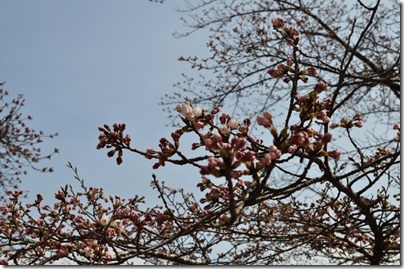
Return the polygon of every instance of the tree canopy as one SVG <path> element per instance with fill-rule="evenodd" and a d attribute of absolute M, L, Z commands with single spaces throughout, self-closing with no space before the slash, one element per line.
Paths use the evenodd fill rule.
<path fill-rule="evenodd" d="M 184 20 L 191 30 L 180 35 L 187 36 L 200 29 L 207 29 L 211 35 L 207 44 L 211 54 L 210 58 L 180 57 L 202 73 L 200 79 L 187 78 L 177 85 L 181 91 L 164 97 L 162 102 L 176 122 L 175 129 L 168 137 L 163 135 L 155 149 L 141 149 L 126 131 L 126 123 L 100 125 L 97 149 L 106 151 L 108 157 L 115 159 L 118 165 L 125 161 L 126 154 L 135 154 L 153 160 L 153 169 L 163 169 L 166 164 L 192 167 L 201 174 L 195 181 L 196 191 L 187 194 L 180 186 L 171 187 L 152 174 L 152 184 L 159 196 L 160 204 L 148 207 L 144 205 L 146 198 L 135 195 L 131 198 L 109 195 L 101 188 L 87 186 L 75 167 L 69 164 L 81 186 L 79 191 L 67 184 L 55 194 L 56 203 L 46 205 L 41 194 L 30 204 L 22 200 L 23 191 L 8 191 L 8 201 L 1 208 L 0 244 L 3 264 L 48 264 L 62 259 L 78 264 L 127 264 L 137 257 L 149 264 L 223 265 L 330 264 L 394 264 L 400 261 L 400 129 L 399 121 L 400 98 L 400 83 L 399 10 L 396 3 L 376 1 L 370 4 L 361 1 L 349 2 L 288 0 L 258 1 L 227 1 L 203 0 L 182 10 L 188 16 Z"/>

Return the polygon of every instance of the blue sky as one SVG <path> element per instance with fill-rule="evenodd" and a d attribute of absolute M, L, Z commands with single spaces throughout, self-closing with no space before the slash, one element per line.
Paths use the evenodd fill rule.
<path fill-rule="evenodd" d="M 24 178 L 22 189 L 29 189 L 31 198 L 39 192 L 50 198 L 62 186 L 68 183 L 76 186 L 72 173 L 65 165 L 70 162 L 77 166 L 80 174 L 86 181 L 88 185 L 104 187 L 107 194 L 121 194 L 124 198 L 136 194 L 156 197 L 150 186 L 151 173 L 175 186 L 195 186 L 198 179 L 184 180 L 186 172 L 179 174 L 175 168 L 169 167 L 156 171 L 152 169 L 153 162 L 131 154 L 125 154 L 123 165 L 117 166 L 114 159 L 108 159 L 105 151 L 96 151 L 98 132 L 97 127 L 105 123 L 126 122 L 134 146 L 142 149 L 158 147 L 158 140 L 164 135 L 169 137 L 171 130 L 167 116 L 158 104 L 163 94 L 174 91 L 172 84 L 180 80 L 180 73 L 189 71 L 189 66 L 176 60 L 179 56 L 200 55 L 207 51 L 206 46 L 207 35 L 202 33 L 186 38 L 176 39 L 171 36 L 174 31 L 184 29 L 179 14 L 173 9 L 181 6 L 183 0 L 171 1 L 164 4 L 153 4 L 146 0 L 129 1 L 81 0 L 60 1 L 44 0 L 5 0 L 0 2 L 0 31 L 1 35 L 0 52 L 0 81 L 7 81 L 4 88 L 14 95 L 21 93 L 26 99 L 25 113 L 34 116 L 29 126 L 50 133 L 58 132 L 59 136 L 54 139 L 46 140 L 42 147 L 45 153 L 56 147 L 61 151 L 49 163 L 56 171 L 50 175 L 32 171 Z"/>

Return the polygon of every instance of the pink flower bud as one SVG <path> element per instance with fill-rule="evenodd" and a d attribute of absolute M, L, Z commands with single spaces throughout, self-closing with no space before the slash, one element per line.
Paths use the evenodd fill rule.
<path fill-rule="evenodd" d="M 291 28 L 290 31 L 290 35 L 293 37 L 297 37 L 301 34 L 300 33 L 296 28 Z"/>
<path fill-rule="evenodd" d="M 232 144 L 235 150 L 238 150 L 244 148 L 245 144 L 246 146 L 247 140 L 244 138 L 234 137 L 232 140 Z"/>
<path fill-rule="evenodd" d="M 288 83 L 292 80 L 291 79 L 290 77 L 285 77 L 283 80 L 283 82 Z"/>
<path fill-rule="evenodd" d="M 336 160 L 338 160 L 341 156 L 341 152 L 338 151 L 338 150 L 335 150 L 328 152 L 328 156 L 335 159 Z"/>
<path fill-rule="evenodd" d="M 112 150 L 108 152 L 107 155 L 109 157 L 113 157 L 115 153 L 115 150 Z"/>
<path fill-rule="evenodd" d="M 362 121 L 362 117 L 360 113 L 356 113 L 353 118 L 353 120 Z"/>
<path fill-rule="evenodd" d="M 202 166 L 200 169 L 200 174 L 203 175 L 207 175 L 211 173 L 211 168 L 207 166 Z"/>
<path fill-rule="evenodd" d="M 335 128 L 339 127 L 339 124 L 335 123 L 331 124 L 330 127 L 331 129 L 335 129 Z"/>
<path fill-rule="evenodd" d="M 265 166 L 270 166 L 272 162 L 272 159 L 269 153 L 265 154 L 263 158 L 260 159 L 260 162 Z"/>
<path fill-rule="evenodd" d="M 242 171 L 233 171 L 231 175 L 233 179 L 237 179 L 241 177 L 242 175 Z"/>
<path fill-rule="evenodd" d="M 277 70 L 273 69 L 268 70 L 267 72 L 271 77 L 276 78 L 280 77 L 280 75 Z"/>
<path fill-rule="evenodd" d="M 275 19 L 272 19 L 272 24 L 274 28 L 278 29 L 284 27 L 285 24 L 283 18 L 279 17 Z"/>
<path fill-rule="evenodd" d="M 314 88 L 314 91 L 318 93 L 320 93 L 326 90 L 328 86 L 329 85 L 321 81 L 319 82 L 318 82 Z"/>
<path fill-rule="evenodd" d="M 332 138 L 332 134 L 330 133 L 325 133 L 322 139 L 322 142 L 323 144 L 328 143 L 330 142 Z"/>
<path fill-rule="evenodd" d="M 255 160 L 255 153 L 253 151 L 249 151 L 243 155 L 241 159 L 242 162 L 251 162 Z"/>
<path fill-rule="evenodd" d="M 270 151 L 276 151 L 277 149 L 277 147 L 273 145 L 272 145 L 267 149 Z"/>
<path fill-rule="evenodd" d="M 309 67 L 307 70 L 308 74 L 314 76 L 316 76 L 318 73 L 316 68 L 314 67 Z"/>
<path fill-rule="evenodd" d="M 270 112 L 266 111 L 263 113 L 264 118 L 265 118 L 270 121 L 272 122 L 272 114 Z"/>

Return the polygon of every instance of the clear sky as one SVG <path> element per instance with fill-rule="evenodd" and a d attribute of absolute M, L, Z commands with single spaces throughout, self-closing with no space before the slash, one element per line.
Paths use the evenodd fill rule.
<path fill-rule="evenodd" d="M 171 128 L 166 126 L 169 122 L 159 103 L 164 93 L 175 91 L 171 85 L 181 79 L 180 73 L 189 70 L 189 66 L 176 60 L 179 56 L 200 55 L 206 48 L 207 35 L 202 33 L 186 38 L 176 39 L 171 36 L 174 31 L 184 29 L 178 12 L 173 9 L 181 6 L 183 0 L 169 1 L 162 5 L 143 0 L 121 0 L 117 1 L 95 0 L 74 0 L 64 1 L 42 0 L 2 0 L 0 4 L 0 31 L 1 35 L 0 50 L 0 81 L 6 81 L 4 88 L 14 95 L 21 93 L 26 99 L 25 114 L 31 114 L 35 119 L 29 123 L 31 127 L 48 133 L 59 132 L 59 137 L 45 141 L 42 146 L 44 153 L 51 152 L 55 146 L 61 150 L 48 164 L 56 169 L 53 174 L 44 174 L 32 171 L 24 178 L 23 189 L 29 189 L 31 198 L 39 192 L 50 198 L 62 185 L 75 183 L 72 172 L 65 165 L 70 162 L 77 166 L 80 174 L 86 180 L 87 185 L 104 187 L 107 194 L 119 194 L 126 197 L 136 194 L 149 196 L 153 192 L 149 186 L 152 173 L 174 186 L 186 185 L 195 186 L 198 179 L 184 180 L 184 174 L 179 175 L 176 169 L 170 167 L 155 171 L 151 168 L 154 162 L 132 154 L 124 154 L 124 164 L 117 166 L 114 159 L 107 158 L 105 150 L 96 151 L 98 132 L 97 127 L 105 123 L 125 122 L 132 137 L 132 144 L 141 149 L 158 148 L 158 141 L 162 135 L 170 136 Z"/>

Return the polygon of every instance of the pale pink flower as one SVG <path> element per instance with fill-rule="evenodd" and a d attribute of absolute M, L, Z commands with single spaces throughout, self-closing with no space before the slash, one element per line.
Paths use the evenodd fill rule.
<path fill-rule="evenodd" d="M 182 106 L 181 113 L 185 118 L 190 119 L 192 117 L 193 109 L 190 104 L 187 103 Z"/>
<path fill-rule="evenodd" d="M 90 257 L 90 258 L 94 255 L 93 251 L 94 253 L 93 249 L 87 246 L 84 248 L 84 253 L 86 257 Z"/>
<path fill-rule="evenodd" d="M 118 234 L 120 234 L 124 231 L 125 227 L 122 222 L 121 220 L 116 220 L 112 222 L 111 223 L 111 227 L 115 228 L 116 230 L 117 228 Z"/>
<path fill-rule="evenodd" d="M 107 217 L 105 213 L 104 213 L 101 218 L 100 220 L 100 224 L 103 226 L 109 225 L 107 224 L 110 222 L 110 218 Z"/>
<path fill-rule="evenodd" d="M 129 214 L 131 211 L 130 207 L 128 206 L 126 206 L 123 211 L 123 212 L 125 215 L 129 215 Z"/>
<path fill-rule="evenodd" d="M 237 120 L 235 119 L 231 119 L 228 123 L 228 127 L 232 130 L 237 129 L 239 124 Z"/>
<path fill-rule="evenodd" d="M 288 151 L 290 153 L 294 153 L 297 149 L 297 145 L 294 144 L 294 145 L 289 146 Z"/>
<path fill-rule="evenodd" d="M 227 126 L 225 125 L 221 125 L 219 128 L 220 133 L 224 135 L 226 135 L 229 131 Z"/>
<path fill-rule="evenodd" d="M 193 110 L 193 113 L 195 117 L 200 117 L 202 114 L 203 110 L 199 107 L 195 107 Z"/>

